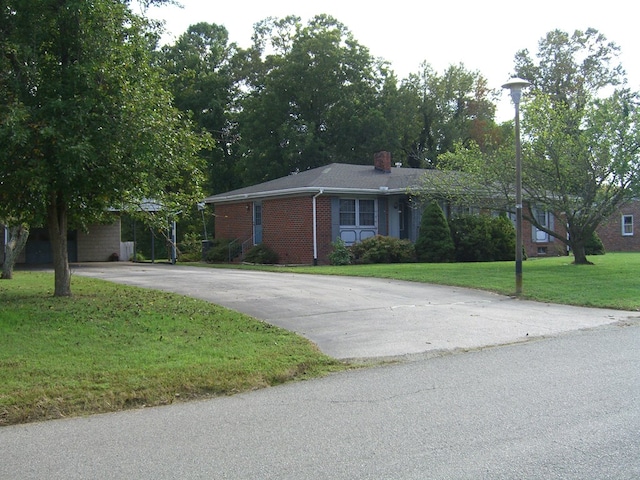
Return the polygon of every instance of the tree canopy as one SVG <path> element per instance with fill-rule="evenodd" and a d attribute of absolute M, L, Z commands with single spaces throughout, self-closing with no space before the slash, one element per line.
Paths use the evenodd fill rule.
<path fill-rule="evenodd" d="M 570 247 L 576 263 L 586 263 L 585 244 L 599 225 L 619 207 L 634 196 L 640 165 L 640 125 L 639 94 L 627 89 L 625 73 L 617 59 L 619 48 L 594 29 L 569 34 L 557 30 L 550 32 L 540 42 L 536 62 L 525 50 L 516 54 L 516 74 L 533 83 L 523 108 L 523 188 L 530 205 L 542 207 L 567 221 L 568 237 L 557 235 L 537 222 L 537 217 L 530 212 L 530 220 L 540 229 L 555 236 Z"/>
<path fill-rule="evenodd" d="M 466 144 L 471 141 L 482 146 L 495 127 L 494 121 L 496 92 L 488 87 L 486 79 L 478 72 L 468 71 L 463 64 L 451 65 L 442 74 L 436 73 L 429 64 L 423 63 L 420 73 L 411 75 L 401 83 L 399 95 L 402 100 L 405 127 L 402 131 L 401 151 L 409 166 L 432 168 L 437 166 L 438 158 L 441 154 L 454 151 L 457 143 Z"/>
<path fill-rule="evenodd" d="M 68 228 L 82 228 L 105 217 L 111 209 L 128 209 L 150 197 L 171 211 L 200 197 L 201 168 L 195 153 L 202 147 L 202 139 L 194 134 L 189 121 L 173 107 L 171 95 L 164 88 L 160 70 L 153 66 L 151 55 L 157 37 L 143 18 L 132 13 L 126 1 L 96 0 L 3 0 L 1 9 L 0 46 L 0 134 L 0 211 L 32 224 L 45 224 L 49 229 L 55 270 L 55 295 L 71 295 L 66 239 Z"/>
<path fill-rule="evenodd" d="M 385 83 L 386 71 L 364 46 L 360 45 L 346 27 L 331 17 L 321 15 L 314 18 L 305 27 L 298 18 L 268 19 L 256 26 L 253 47 L 246 52 L 247 72 L 245 76 L 245 92 L 238 117 L 238 127 L 240 136 L 239 171 L 250 184 L 333 162 L 358 163 L 370 160 L 372 152 L 383 149 L 389 143 L 381 94 Z"/>
<path fill-rule="evenodd" d="M 180 110 L 189 114 L 196 125 L 207 132 L 216 140 L 212 148 L 208 146 L 200 152 L 207 165 L 207 194 L 226 191 L 240 186 L 238 177 L 234 169 L 234 152 L 237 142 L 233 116 L 238 94 L 237 70 L 234 66 L 234 62 L 237 57 L 237 46 L 228 42 L 228 32 L 224 26 L 202 22 L 190 26 L 185 33 L 180 36 L 173 45 L 164 45 L 159 53 L 159 61 L 168 80 L 168 86 L 174 98 L 174 105 Z"/>
<path fill-rule="evenodd" d="M 522 184 L 525 203 L 524 217 L 538 228 L 570 247 L 576 264 L 588 263 L 584 246 L 598 226 L 618 208 L 637 194 L 637 179 L 640 172 L 640 123 L 639 94 L 627 89 L 624 71 L 617 61 L 618 47 L 594 29 L 577 31 L 572 35 L 557 30 L 549 33 L 540 41 L 538 53 L 534 59 L 527 51 L 518 52 L 515 58 L 515 75 L 531 81 L 531 88 L 523 94 L 522 121 L 523 139 Z M 424 190 L 438 190 L 458 203 L 473 202 L 477 207 L 513 209 L 514 201 L 513 143 L 492 142 L 489 149 L 461 145 L 454 151 L 441 156 L 439 160 L 443 168 L 467 172 L 464 182 L 450 183 L 437 176 L 438 185 L 427 185 Z M 543 209 L 566 221 L 568 236 L 540 223 L 533 209 Z"/>

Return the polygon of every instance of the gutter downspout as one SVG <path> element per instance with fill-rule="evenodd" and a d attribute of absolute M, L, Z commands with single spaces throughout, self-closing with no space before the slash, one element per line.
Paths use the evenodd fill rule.
<path fill-rule="evenodd" d="M 318 261 L 317 232 L 317 213 L 316 200 L 319 196 L 323 194 L 323 189 L 320 189 L 318 193 L 312 197 L 313 221 L 313 265 L 316 266 L 318 265 Z"/>

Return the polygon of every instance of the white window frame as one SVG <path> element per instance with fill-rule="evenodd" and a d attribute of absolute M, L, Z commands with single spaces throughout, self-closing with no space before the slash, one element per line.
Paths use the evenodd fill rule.
<path fill-rule="evenodd" d="M 377 202 L 373 199 L 365 198 L 361 199 L 357 198 L 341 198 L 340 201 L 353 201 L 355 205 L 355 224 L 342 224 L 342 208 L 340 214 L 340 227 L 377 227 L 377 223 L 378 207 Z M 373 202 L 373 224 L 364 224 L 359 221 L 361 220 L 360 203 L 362 201 Z"/>
<path fill-rule="evenodd" d="M 538 208 L 534 208 L 533 213 L 539 223 L 543 226 L 548 229 L 552 229 L 551 223 L 552 221 L 552 217 L 550 212 L 546 210 Z M 536 226 L 532 224 L 532 241 L 535 243 L 549 243 L 552 237 L 546 232 L 537 228 Z"/>
<path fill-rule="evenodd" d="M 633 236 L 634 232 L 633 215 L 622 215 L 621 222 L 621 230 L 622 236 Z M 631 221 L 627 222 L 627 219 Z"/>

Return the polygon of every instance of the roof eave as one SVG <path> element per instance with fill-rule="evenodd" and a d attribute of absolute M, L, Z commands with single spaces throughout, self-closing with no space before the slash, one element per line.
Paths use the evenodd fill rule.
<path fill-rule="evenodd" d="M 390 188 L 365 189 L 361 188 L 319 187 L 300 187 L 286 189 L 236 194 L 230 195 L 217 195 L 203 199 L 206 204 L 212 204 L 232 203 L 242 201 L 248 201 L 258 199 L 292 196 L 309 195 L 313 195 L 318 193 L 334 195 L 373 195 L 384 196 L 402 194 L 407 194 L 407 188 L 396 189 Z"/>

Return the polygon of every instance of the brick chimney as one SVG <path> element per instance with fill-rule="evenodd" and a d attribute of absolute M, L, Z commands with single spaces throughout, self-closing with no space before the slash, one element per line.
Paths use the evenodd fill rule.
<path fill-rule="evenodd" d="M 376 170 L 386 173 L 391 173 L 391 153 L 387 151 L 381 151 L 374 154 L 374 166 Z"/>

